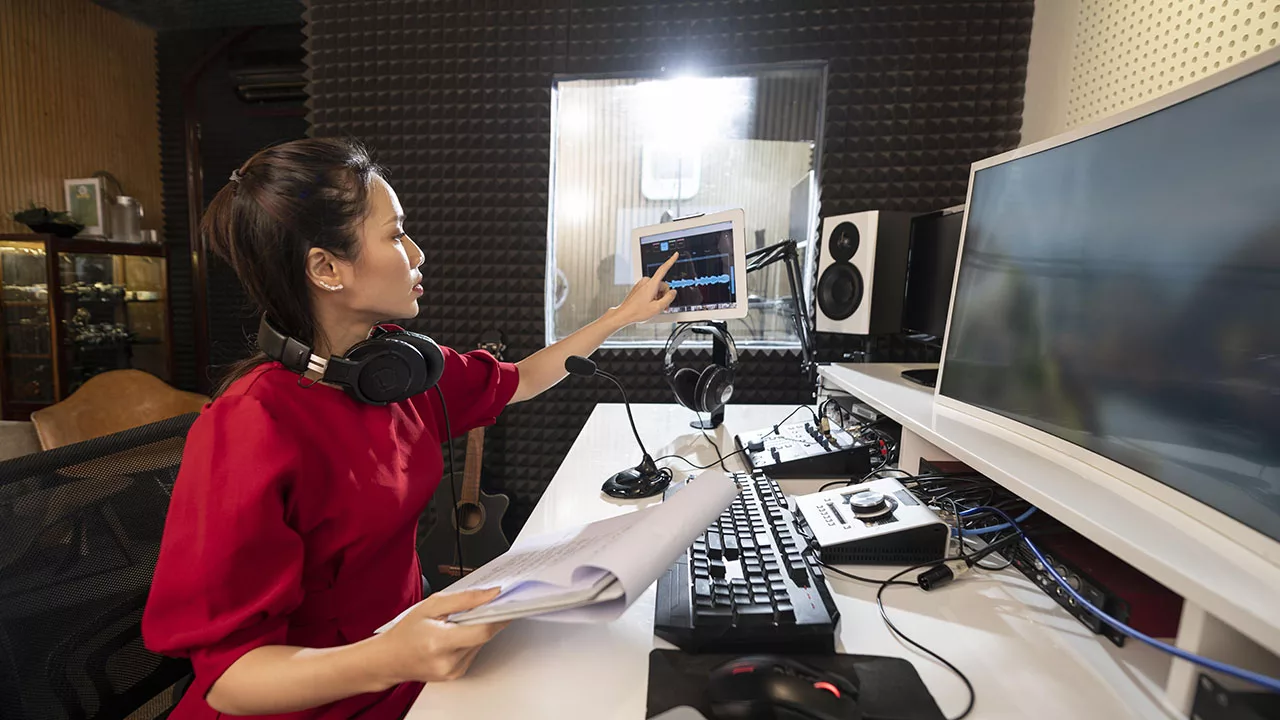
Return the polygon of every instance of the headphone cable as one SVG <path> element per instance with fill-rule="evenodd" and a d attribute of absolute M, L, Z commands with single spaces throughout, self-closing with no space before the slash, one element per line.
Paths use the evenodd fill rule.
<path fill-rule="evenodd" d="M 450 512 L 455 532 L 455 546 L 457 561 L 458 577 L 459 581 L 465 575 L 461 538 L 460 523 L 457 516 L 458 510 L 458 492 L 456 487 L 454 471 L 455 466 L 454 459 L 453 440 L 447 404 L 438 383 L 434 388 L 441 404 L 445 424 L 449 462 L 448 480 L 450 489 L 452 503 Z"/>

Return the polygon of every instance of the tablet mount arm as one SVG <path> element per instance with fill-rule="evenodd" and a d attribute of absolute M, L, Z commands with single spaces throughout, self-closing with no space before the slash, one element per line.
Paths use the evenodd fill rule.
<path fill-rule="evenodd" d="M 748 275 L 778 262 L 785 262 L 790 293 L 790 306 L 792 319 L 800 345 L 801 353 L 801 373 L 811 375 L 815 367 L 813 344 L 813 331 L 800 284 L 801 274 L 797 242 L 791 238 L 778 243 L 752 251 L 746 255 L 747 264 L 746 271 Z M 692 428 L 707 430 L 713 429 L 723 424 L 724 410 L 722 405 L 706 419 L 690 422 Z M 728 349 L 718 335 L 712 335 L 712 362 L 722 366 L 728 363 Z M 723 333 L 728 333 L 725 323 L 716 321 L 708 324 L 716 324 Z"/>

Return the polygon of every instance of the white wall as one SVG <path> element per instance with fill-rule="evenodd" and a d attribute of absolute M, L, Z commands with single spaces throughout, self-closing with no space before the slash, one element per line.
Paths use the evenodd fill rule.
<path fill-rule="evenodd" d="M 1026 82 L 1021 139 L 1023 146 L 1065 131 L 1072 65 L 1072 54 L 1081 0 L 1037 0 L 1034 14 Z"/>
<path fill-rule="evenodd" d="M 1038 0 L 1033 25 L 1021 142 L 1027 144 L 1142 103 L 1280 44 L 1280 0 Z"/>

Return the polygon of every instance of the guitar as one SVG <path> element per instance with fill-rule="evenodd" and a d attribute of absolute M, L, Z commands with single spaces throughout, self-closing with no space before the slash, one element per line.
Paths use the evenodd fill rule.
<path fill-rule="evenodd" d="M 434 593 L 441 590 L 509 549 L 510 545 L 501 528 L 502 518 L 509 506 L 509 498 L 501 494 L 490 494 L 481 490 L 483 452 L 485 428 L 479 427 L 468 431 L 463 471 L 444 477 L 419 520 L 417 543 L 421 569 Z M 493 330 L 483 333 L 477 347 L 488 351 L 501 361 L 506 346 L 502 334 Z M 455 507 L 449 483 L 460 486 Z M 457 527 L 460 534 L 463 567 L 459 568 Z"/>

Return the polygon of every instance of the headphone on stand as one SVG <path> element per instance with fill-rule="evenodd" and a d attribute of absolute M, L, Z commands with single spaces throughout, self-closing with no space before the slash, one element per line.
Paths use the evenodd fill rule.
<path fill-rule="evenodd" d="M 681 323 L 674 329 L 665 346 L 663 366 L 666 379 L 680 405 L 700 413 L 713 413 L 726 405 L 734 392 L 734 382 L 738 360 L 738 352 L 732 336 L 717 324 Z M 675 365 L 674 356 L 682 344 L 696 333 L 711 335 L 727 348 L 727 359 L 724 365 L 714 362 L 699 371 Z"/>
<path fill-rule="evenodd" d="M 444 357 L 440 347 L 429 337 L 389 324 L 375 325 L 367 339 L 353 346 L 343 355 L 325 359 L 313 354 L 311 347 L 277 329 L 264 313 L 260 323 L 257 341 L 258 346 L 269 358 L 280 362 L 288 369 L 301 375 L 311 372 L 320 374 L 320 380 L 343 388 L 348 395 L 361 402 L 378 406 L 402 401 L 435 387 L 443 372 Z"/>

